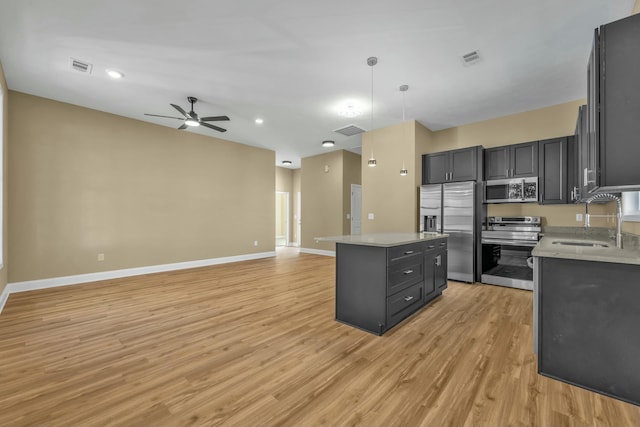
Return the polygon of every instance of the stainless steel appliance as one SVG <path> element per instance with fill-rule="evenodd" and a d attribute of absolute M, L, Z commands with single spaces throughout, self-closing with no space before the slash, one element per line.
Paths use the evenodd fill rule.
<path fill-rule="evenodd" d="M 518 216 L 516 217 L 488 217 L 486 227 L 482 232 L 482 269 L 481 282 L 485 283 L 524 289 L 533 290 L 533 264 L 531 256 L 532 249 L 537 245 L 541 228 L 541 217 L 529 216 Z"/>
<path fill-rule="evenodd" d="M 476 259 L 479 251 L 479 235 L 481 219 L 480 212 L 482 205 L 478 199 L 477 182 L 468 181 L 452 183 L 425 185 L 420 187 L 420 221 L 419 232 L 430 231 L 448 233 L 448 279 L 467 282 L 473 282 L 479 279 Z"/>
<path fill-rule="evenodd" d="M 513 203 L 534 202 L 538 202 L 538 177 L 529 177 L 525 178 L 492 180 L 485 182 L 485 195 L 484 199 L 485 203 Z"/>

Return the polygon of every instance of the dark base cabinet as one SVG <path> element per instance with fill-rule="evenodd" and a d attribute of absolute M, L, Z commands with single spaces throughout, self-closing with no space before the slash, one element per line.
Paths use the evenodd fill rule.
<path fill-rule="evenodd" d="M 336 243 L 336 320 L 375 334 L 381 335 L 432 300 L 440 295 L 447 286 L 447 246 L 446 237 L 417 243 L 388 247 Z"/>
<path fill-rule="evenodd" d="M 640 266 L 636 265 L 549 258 L 539 258 L 539 347 L 538 372 L 544 375 L 635 404 L 640 406 Z"/>

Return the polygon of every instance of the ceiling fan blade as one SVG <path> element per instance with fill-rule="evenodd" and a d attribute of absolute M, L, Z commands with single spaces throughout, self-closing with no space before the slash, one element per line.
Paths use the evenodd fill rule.
<path fill-rule="evenodd" d="M 208 128 L 216 130 L 220 132 L 226 132 L 226 129 L 221 128 L 204 122 L 200 122 L 200 126 L 201 125 Z"/>
<path fill-rule="evenodd" d="M 188 116 L 184 109 L 183 109 L 179 106 L 175 104 L 169 104 L 181 113 L 185 118 L 189 118 L 191 116 Z"/>
<path fill-rule="evenodd" d="M 169 118 L 181 120 L 184 120 L 184 118 L 169 116 L 162 115 L 150 114 L 146 113 L 143 115 L 150 116 L 166 118 Z"/>
<path fill-rule="evenodd" d="M 230 120 L 229 117 L 225 116 L 212 116 L 208 117 L 204 117 L 199 120 L 203 121 L 226 121 Z"/>
<path fill-rule="evenodd" d="M 177 127 L 178 130 L 183 130 L 187 128 L 188 126 L 185 124 L 181 125 L 178 129 Z"/>

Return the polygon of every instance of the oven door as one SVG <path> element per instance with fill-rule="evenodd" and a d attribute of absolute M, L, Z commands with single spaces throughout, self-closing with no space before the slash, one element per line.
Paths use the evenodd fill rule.
<path fill-rule="evenodd" d="M 484 283 L 528 290 L 533 290 L 533 270 L 528 261 L 531 257 L 531 252 L 536 245 L 538 241 L 511 239 L 490 238 L 482 237 L 482 269 L 481 282 Z"/>

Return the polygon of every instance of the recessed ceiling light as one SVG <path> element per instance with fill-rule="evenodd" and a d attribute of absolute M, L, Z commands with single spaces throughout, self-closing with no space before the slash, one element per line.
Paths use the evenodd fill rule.
<path fill-rule="evenodd" d="M 122 72 L 112 69 L 107 69 L 106 72 L 109 76 L 110 77 L 114 79 L 120 79 L 124 77 L 124 75 Z"/>
<path fill-rule="evenodd" d="M 326 140 L 322 142 L 322 146 L 325 147 L 331 147 L 335 146 L 335 141 L 331 140 Z"/>
<path fill-rule="evenodd" d="M 292 165 L 292 161 L 288 160 L 283 160 L 282 163 L 284 165 Z"/>
<path fill-rule="evenodd" d="M 261 118 L 256 118 L 255 121 L 256 124 L 263 124 L 264 122 L 265 121 Z"/>
<path fill-rule="evenodd" d="M 351 103 L 349 103 L 339 110 L 339 114 L 342 116 L 350 118 L 356 117 L 362 114 L 362 112 L 358 109 L 357 109 L 355 105 Z"/>

